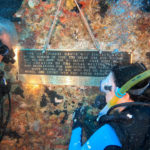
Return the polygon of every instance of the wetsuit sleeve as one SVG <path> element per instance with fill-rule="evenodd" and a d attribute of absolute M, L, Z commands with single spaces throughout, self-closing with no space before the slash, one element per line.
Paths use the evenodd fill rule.
<path fill-rule="evenodd" d="M 82 131 L 81 127 L 76 127 L 78 128 L 75 128 L 72 132 L 71 138 L 69 146 L 69 150 L 81 150 L 81 137 Z"/>
<path fill-rule="evenodd" d="M 109 124 L 105 124 L 105 125 L 98 129 L 90 138 L 82 147 L 81 144 L 81 135 L 82 129 L 80 127 L 76 128 L 72 131 L 71 139 L 69 147 L 69 150 L 106 150 L 104 149 L 110 146 L 117 146 L 121 148 L 122 145 L 121 144 L 119 139 L 114 130 Z M 113 150 L 112 148 L 111 150 Z M 118 150 L 117 148 L 116 150 Z"/>
<path fill-rule="evenodd" d="M 107 148 L 109 146 L 117 146 L 121 148 L 121 146 L 122 146 L 118 137 L 116 134 L 115 130 L 108 124 L 105 124 L 105 125 L 98 129 L 90 138 L 82 147 L 83 148 L 77 150 L 105 150 L 105 148 Z"/>

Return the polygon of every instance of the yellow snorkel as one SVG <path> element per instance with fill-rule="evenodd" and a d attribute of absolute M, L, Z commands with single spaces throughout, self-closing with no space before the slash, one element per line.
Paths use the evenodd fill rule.
<path fill-rule="evenodd" d="M 127 82 L 120 88 L 117 89 L 115 93 L 115 95 L 108 103 L 101 111 L 99 114 L 98 119 L 97 117 L 97 122 L 101 116 L 105 114 L 106 114 L 110 107 L 114 106 L 119 100 L 121 98 L 125 95 L 127 91 L 140 82 L 145 79 L 149 77 L 150 77 L 150 70 L 148 70 L 144 72 L 140 74 L 139 74 L 131 79 Z"/>

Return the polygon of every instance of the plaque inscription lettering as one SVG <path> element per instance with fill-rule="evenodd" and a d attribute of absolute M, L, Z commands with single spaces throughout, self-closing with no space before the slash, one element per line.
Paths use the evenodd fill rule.
<path fill-rule="evenodd" d="M 130 62 L 130 56 L 128 53 L 124 52 L 114 53 L 106 51 L 103 51 L 102 54 L 98 54 L 100 52 L 91 50 L 92 51 L 65 51 L 59 50 L 61 51 L 48 50 L 44 55 L 41 50 L 21 50 L 18 55 L 19 61 L 19 74 L 28 74 L 39 75 L 43 75 L 58 76 L 56 75 L 63 76 L 75 76 L 104 77 L 109 73 L 112 67 L 119 63 L 121 63 L 126 64 Z"/>

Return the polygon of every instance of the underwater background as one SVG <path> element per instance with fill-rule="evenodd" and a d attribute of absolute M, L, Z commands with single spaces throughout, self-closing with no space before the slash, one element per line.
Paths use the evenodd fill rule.
<path fill-rule="evenodd" d="M 78 107 L 84 105 L 89 107 L 88 112 L 89 116 L 98 113 L 99 109 L 94 107 L 96 97 L 100 94 L 99 87 L 88 86 L 64 85 L 47 85 L 36 84 L 36 80 L 33 84 L 29 84 L 27 79 L 25 82 L 18 80 L 18 70 L 17 63 L 13 64 L 1 64 L 1 68 L 4 69 L 6 78 L 10 78 L 12 85 L 11 90 L 12 108 L 11 117 L 7 129 L 9 134 L 3 140 L 0 144 L 0 150 L 67 150 L 71 134 L 72 126 L 71 124 L 73 111 Z M 83 12 L 92 30 L 94 35 L 99 42 L 102 51 L 110 51 L 114 53 L 118 53 L 123 51 L 132 54 L 132 62 L 143 62 L 150 69 L 150 0 L 82 0 L 78 1 Z M 21 17 L 21 21 L 15 23 L 18 35 L 18 45 L 19 49 L 43 49 L 46 38 L 55 16 L 58 0 L 24 0 L 21 7 L 15 15 L 17 17 Z M 61 7 L 51 41 L 50 49 L 93 49 L 94 47 L 93 43 L 82 20 L 74 0 L 63 0 L 61 6 Z"/>

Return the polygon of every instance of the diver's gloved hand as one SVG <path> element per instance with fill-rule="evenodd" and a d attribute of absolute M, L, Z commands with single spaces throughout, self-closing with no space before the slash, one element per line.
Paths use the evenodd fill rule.
<path fill-rule="evenodd" d="M 93 107 L 97 108 L 101 110 L 103 107 L 104 109 L 104 107 L 107 103 L 106 104 L 106 99 L 105 95 L 98 95 L 95 100 L 95 104 L 94 102 Z"/>
<path fill-rule="evenodd" d="M 74 111 L 73 116 L 73 122 L 72 129 L 74 129 L 78 127 L 82 127 L 81 119 L 82 117 L 83 107 L 79 107 L 81 108 L 78 108 Z"/>

